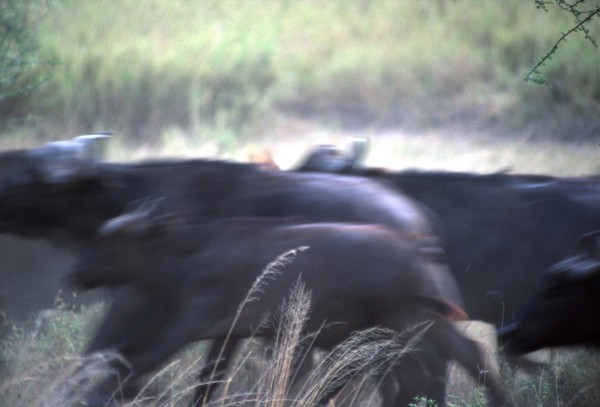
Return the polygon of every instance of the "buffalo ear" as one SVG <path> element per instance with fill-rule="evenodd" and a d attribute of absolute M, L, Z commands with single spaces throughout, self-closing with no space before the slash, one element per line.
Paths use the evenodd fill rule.
<path fill-rule="evenodd" d="M 165 197 L 152 198 L 148 197 L 139 201 L 138 207 L 134 210 L 135 216 L 139 216 L 140 218 L 144 219 L 148 226 L 158 230 L 174 224 L 179 224 L 183 223 L 181 217 L 171 212 L 163 212 L 163 204 L 165 200 Z"/>
<path fill-rule="evenodd" d="M 570 257 L 558 263 L 550 268 L 549 272 L 573 282 L 579 282 L 600 277 L 600 230 L 581 235 L 577 241 Z"/>
<path fill-rule="evenodd" d="M 123 215 L 129 215 L 142 218 L 149 221 L 156 217 L 160 210 L 160 208 L 165 199 L 164 197 L 159 197 L 155 198 L 151 197 L 146 197 L 141 199 L 135 200 L 127 204 L 125 209 Z"/>
<path fill-rule="evenodd" d="M 588 257 L 595 257 L 600 259 L 600 243 L 599 239 L 600 235 L 600 229 L 592 232 L 585 234 L 579 237 L 576 243 L 573 251 L 576 255 Z"/>

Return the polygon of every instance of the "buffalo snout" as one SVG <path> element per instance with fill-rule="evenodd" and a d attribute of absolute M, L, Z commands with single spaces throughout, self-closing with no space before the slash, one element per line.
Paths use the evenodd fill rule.
<path fill-rule="evenodd" d="M 513 355 L 522 355 L 536 350 L 535 344 L 530 340 L 531 336 L 527 334 L 526 326 L 520 321 L 514 321 L 498 329 L 499 344 L 500 343 L 506 352 Z"/>

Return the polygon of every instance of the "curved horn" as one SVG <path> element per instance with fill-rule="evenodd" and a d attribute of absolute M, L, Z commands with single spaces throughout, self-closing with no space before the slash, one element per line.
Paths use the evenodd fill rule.
<path fill-rule="evenodd" d="M 139 233 L 146 230 L 153 225 L 154 219 L 160 219 L 156 214 L 165 197 L 153 198 L 148 197 L 140 200 L 136 200 L 129 203 L 121 215 L 109 220 L 102 225 L 98 231 L 99 236 L 108 236 L 120 231 L 124 231 L 134 233 Z"/>
<path fill-rule="evenodd" d="M 73 138 L 72 141 L 78 143 L 82 144 L 82 159 L 95 160 L 99 160 L 105 158 L 106 146 L 106 141 L 114 134 L 111 132 L 95 132 L 97 133 L 92 133 L 78 136 Z"/>

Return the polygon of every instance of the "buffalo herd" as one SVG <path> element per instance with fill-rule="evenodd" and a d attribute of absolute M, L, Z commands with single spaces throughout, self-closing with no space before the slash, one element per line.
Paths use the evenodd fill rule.
<path fill-rule="evenodd" d="M 281 303 L 300 280 L 311 293 L 311 309 L 305 330 L 316 331 L 313 347 L 330 350 L 358 331 L 376 327 L 399 333 L 416 325 L 427 326 L 420 341 L 422 350 L 413 357 L 404 358 L 381 375 L 383 400 L 384 406 L 406 406 L 418 395 L 444 404 L 447 363 L 456 360 L 476 379 L 485 363 L 478 344 L 461 333 L 452 321 L 468 318 L 497 325 L 501 345 L 516 356 L 546 347 L 580 344 L 600 345 L 600 330 L 590 320 L 600 308 L 600 231 L 600 185 L 595 177 L 562 178 L 505 173 L 483 174 L 423 171 L 390 171 L 361 165 L 366 145 L 358 142 L 349 156 L 332 146 L 317 146 L 297 168 L 288 171 L 217 160 L 170 160 L 120 164 L 102 162 L 90 153 L 104 135 L 81 137 L 28 150 L 7 152 L 0 156 L 0 251 L 14 253 L 14 261 L 3 260 L 0 307 L 14 321 L 51 304 L 58 288 L 84 290 L 105 287 L 113 302 L 85 353 L 112 349 L 123 357 L 114 363 L 114 373 L 88 394 L 87 405 L 104 405 L 135 395 L 142 375 L 155 369 L 186 345 L 196 340 L 212 339 L 208 360 L 215 364 L 200 371 L 201 384 L 213 370 L 223 375 L 239 340 L 256 334 L 270 341 L 276 333 L 267 325 L 256 331 L 265 317 L 276 317 Z M 243 298 L 268 264 L 284 252 L 296 255 L 271 278 L 256 299 L 237 313 Z M 486 384 L 491 405 L 513 405 L 497 374 L 487 371 Z M 199 405 L 211 396 L 212 388 L 200 384 L 191 404 Z M 30 264 L 22 265 L 18 253 L 45 253 L 43 262 L 27 255 Z M 318 405 L 326 405 L 338 388 L 323 395 Z M 123 377 L 129 378 L 120 392 L 116 392 Z M 21 295 L 29 288 L 36 300 Z"/>

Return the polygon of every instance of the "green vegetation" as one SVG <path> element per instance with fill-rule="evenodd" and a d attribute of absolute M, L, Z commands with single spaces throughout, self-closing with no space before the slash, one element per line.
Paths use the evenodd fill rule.
<path fill-rule="evenodd" d="M 0 3 L 0 124 L 4 127 L 8 124 L 24 118 L 20 116 L 20 111 L 14 107 L 25 103 L 28 94 L 40 84 L 43 77 L 41 70 L 49 62 L 40 60 L 37 55 L 38 47 L 35 34 L 30 27 L 34 24 L 30 17 L 30 10 L 34 5 L 34 0 L 5 0 Z"/>
<path fill-rule="evenodd" d="M 38 39 L 45 56 L 58 63 L 51 68 L 51 80 L 27 101 L 42 119 L 37 132 L 55 136 L 109 128 L 138 141 L 158 138 L 162 132 L 176 127 L 201 138 L 223 138 L 225 144 L 261 134 L 280 114 L 307 117 L 327 122 L 329 126 L 375 126 L 398 125 L 438 126 L 454 122 L 476 122 L 486 126 L 522 126 L 534 123 L 562 138 L 576 138 L 591 133 L 598 124 L 598 102 L 600 98 L 600 74 L 597 50 L 581 35 L 570 36 L 568 45 L 560 48 L 544 72 L 552 88 L 523 83 L 524 74 L 552 47 L 558 33 L 569 28 L 573 21 L 558 12 L 537 10 L 534 3 L 517 0 L 473 2 L 469 0 L 417 2 L 411 1 L 360 1 L 330 0 L 326 2 L 274 0 L 268 2 L 207 0 L 203 2 L 150 0 L 98 1 L 51 0 L 38 10 Z M 599 23 L 593 21 L 589 29 L 592 36 L 598 32 Z"/>
<path fill-rule="evenodd" d="M 598 45 L 589 28 L 592 22 L 600 16 L 600 6 L 597 4 L 593 5 L 584 0 L 580 0 L 572 2 L 565 0 L 554 0 L 554 3 L 544 0 L 534 0 L 537 8 L 541 10 L 548 11 L 548 7 L 554 6 L 573 17 L 573 26 L 567 31 L 563 33 L 553 46 L 525 76 L 525 81 L 530 81 L 540 84 L 548 84 L 539 70 L 550 61 L 561 45 L 567 41 L 567 38 L 575 33 L 580 32 L 596 49 Z"/>
<path fill-rule="evenodd" d="M 518 405 L 538 407 L 569 406 L 586 406 L 595 405 L 600 397 L 600 373 L 598 369 L 600 362 L 600 354 L 595 350 L 580 348 L 581 349 L 554 351 L 547 360 L 551 363 L 540 369 L 539 373 L 535 375 L 528 375 L 521 373 L 507 372 Z"/>
<path fill-rule="evenodd" d="M 58 391 L 69 380 L 92 331 L 104 312 L 105 307 L 100 303 L 78 312 L 63 308 L 42 311 L 30 322 L 17 325 L 8 325 L 3 327 L 3 336 L 0 343 L 0 351 L 3 367 L 8 366 L 8 372 L 2 371 L 3 378 L 0 382 L 0 407 L 17 406 L 33 406 L 52 405 L 52 401 L 47 398 Z"/>

